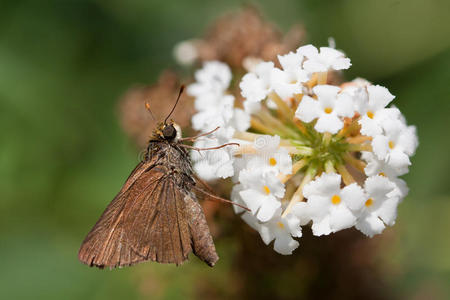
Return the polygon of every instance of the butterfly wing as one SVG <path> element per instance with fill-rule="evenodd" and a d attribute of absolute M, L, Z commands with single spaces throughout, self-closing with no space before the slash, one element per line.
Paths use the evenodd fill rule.
<path fill-rule="evenodd" d="M 132 173 L 119 193 L 109 205 L 82 244 L 79 253 L 79 260 L 91 266 L 104 267 L 119 267 L 131 265 L 148 260 L 163 263 L 171 263 L 180 264 L 186 260 L 192 251 L 209 265 L 214 265 L 218 258 L 202 209 L 189 189 L 180 187 L 178 183 L 180 174 L 172 172 L 170 168 L 160 165 L 155 166 L 154 162 L 149 161 L 140 163 Z"/>

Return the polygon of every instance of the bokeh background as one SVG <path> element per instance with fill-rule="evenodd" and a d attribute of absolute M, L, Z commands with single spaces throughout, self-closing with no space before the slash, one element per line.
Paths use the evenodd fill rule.
<path fill-rule="evenodd" d="M 288 258 L 275 254 L 227 208 L 215 221 L 226 229 L 215 240 L 221 260 L 213 270 L 192 256 L 190 262 L 179 267 L 147 263 L 123 270 L 101 271 L 80 264 L 77 259 L 78 248 L 83 238 L 138 161 L 138 150 L 119 125 L 118 101 L 127 89 L 135 83 L 154 83 L 162 70 L 175 65 L 171 50 L 178 41 L 200 36 L 216 17 L 249 4 L 244 1 L 137 1 L 100 0 L 84 1 L 1 1 L 0 9 L 0 299 L 188 299 L 269 298 L 273 299 L 318 298 L 356 298 L 366 295 L 368 299 L 450 299 L 450 157 L 449 153 L 450 107 L 450 2 L 446 0 L 391 0 L 363 1 L 359 0 L 263 1 L 256 4 L 266 18 L 285 30 L 294 23 L 304 23 L 308 41 L 320 46 L 327 45 L 327 37 L 334 36 L 338 49 L 344 49 L 354 64 L 344 75 L 349 79 L 359 76 L 388 87 L 397 97 L 395 103 L 407 117 L 409 123 L 417 125 L 420 145 L 406 180 L 412 190 L 400 207 L 397 224 L 372 240 L 346 232 L 318 239 L 306 234 L 294 256 Z M 351 250 L 338 245 L 351 244 Z M 356 278 L 365 278 L 362 285 Z"/>

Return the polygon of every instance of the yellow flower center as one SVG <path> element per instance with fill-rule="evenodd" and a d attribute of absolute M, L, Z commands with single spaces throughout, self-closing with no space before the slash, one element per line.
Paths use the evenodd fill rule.
<path fill-rule="evenodd" d="M 271 191 L 270 190 L 268 186 L 267 185 L 263 187 L 264 192 L 268 195 L 269 195 Z"/>
<path fill-rule="evenodd" d="M 340 203 L 341 201 L 341 200 L 340 196 L 336 195 L 333 195 L 331 199 L 331 202 L 336 205 Z"/>
<path fill-rule="evenodd" d="M 367 114 L 367 118 L 368 117 L 371 119 L 373 119 L 374 115 L 375 114 L 371 111 L 367 111 L 366 116 Z"/>
<path fill-rule="evenodd" d="M 383 172 L 381 172 L 377 175 L 381 176 L 386 177 L 386 174 Z"/>
<path fill-rule="evenodd" d="M 333 109 L 330 107 L 326 107 L 324 110 L 324 112 L 328 114 L 332 113 Z"/>
<path fill-rule="evenodd" d="M 396 146 L 395 145 L 393 141 L 389 141 L 389 143 L 388 144 L 390 149 L 392 149 Z"/>
<path fill-rule="evenodd" d="M 374 201 L 372 200 L 374 199 L 370 198 L 365 202 L 365 206 L 368 207 L 372 206 Z"/>
<path fill-rule="evenodd" d="M 281 222 L 277 222 L 278 227 L 282 229 L 286 228 L 285 227 L 283 223 Z"/>
<path fill-rule="evenodd" d="M 269 163 L 271 166 L 275 166 L 277 164 L 277 160 L 274 158 L 272 157 L 269 159 Z"/>

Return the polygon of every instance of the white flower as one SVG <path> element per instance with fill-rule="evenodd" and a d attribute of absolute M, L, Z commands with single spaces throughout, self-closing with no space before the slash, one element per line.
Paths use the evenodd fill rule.
<path fill-rule="evenodd" d="M 303 64 L 304 69 L 310 72 L 325 72 L 329 70 L 338 70 L 347 69 L 351 66 L 350 59 L 345 57 L 344 53 L 332 48 L 326 47 L 321 47 L 319 52 L 317 48 L 312 45 L 306 45 L 297 49 L 297 53 L 308 58 Z"/>
<path fill-rule="evenodd" d="M 256 154 L 250 156 L 247 166 L 248 169 L 264 168 L 270 170 L 274 171 L 275 174 L 281 173 L 286 174 L 292 174 L 292 161 L 291 157 L 286 149 L 282 147 L 279 147 L 280 141 L 280 136 L 273 136 L 265 135 L 257 138 L 254 142 L 254 147 L 256 150 Z"/>
<path fill-rule="evenodd" d="M 407 127 L 400 119 L 396 120 L 387 119 L 383 122 L 382 127 L 385 134 L 375 136 L 372 141 L 372 145 L 373 151 L 377 158 L 386 162 L 394 168 L 401 170 L 408 167 L 410 164 L 409 156 L 413 155 L 417 146 L 417 138 L 415 134 L 415 128 L 411 126 Z"/>
<path fill-rule="evenodd" d="M 302 83 L 303 83 L 309 80 L 309 74 L 307 71 L 303 70 L 302 65 L 304 58 L 303 56 L 297 53 L 290 52 L 288 54 L 281 56 L 279 54 L 278 58 L 283 69 L 283 71 L 275 67 L 272 71 L 272 85 L 275 92 L 284 100 L 288 99 L 292 97 L 296 94 L 302 93 L 303 87 Z"/>
<path fill-rule="evenodd" d="M 191 158 L 193 162 L 193 167 L 199 177 L 205 180 L 211 180 L 219 178 L 226 178 L 234 175 L 232 148 L 236 146 L 229 146 L 224 148 L 216 149 L 211 151 L 207 150 L 199 152 L 195 150 L 191 151 Z M 198 140 L 194 143 L 194 147 L 203 148 L 216 147 L 220 145 L 217 139 L 206 138 Z"/>
<path fill-rule="evenodd" d="M 395 168 L 390 165 L 383 160 L 377 159 L 375 155 L 371 152 L 362 152 L 361 158 L 367 162 L 367 164 L 364 170 L 366 175 L 370 177 L 371 176 L 379 175 L 388 177 L 391 182 L 395 184 L 395 188 L 389 196 L 395 197 L 396 196 L 402 198 L 408 194 L 409 190 L 407 186 L 405 181 L 396 177 L 408 173 L 408 168 Z"/>
<path fill-rule="evenodd" d="M 229 125 L 235 129 L 237 131 L 243 132 L 247 130 L 250 126 L 250 119 L 251 121 L 250 115 L 245 112 L 245 111 L 239 108 L 235 108 L 233 111 L 233 115 L 229 123 Z"/>
<path fill-rule="evenodd" d="M 245 74 L 240 83 L 241 93 L 246 100 L 244 103 L 245 110 L 250 113 L 251 113 L 259 109 L 260 102 L 267 97 L 267 95 L 272 91 L 271 84 L 271 74 L 274 67 L 273 62 L 261 62 L 255 66 L 252 72 Z"/>
<path fill-rule="evenodd" d="M 368 136 L 374 136 L 382 133 L 381 124 L 387 119 L 396 119 L 401 113 L 396 109 L 384 109 L 395 97 L 384 87 L 378 85 L 374 86 L 367 86 L 367 97 L 356 100 L 358 112 L 361 116 L 361 120 L 358 121 L 361 126 L 361 133 Z"/>
<path fill-rule="evenodd" d="M 285 191 L 284 186 L 274 174 L 270 172 L 263 172 L 259 169 L 243 169 L 239 175 L 239 181 L 244 186 L 244 190 L 240 191 L 239 194 L 253 214 L 261 221 L 265 222 L 272 218 L 277 209 L 282 206 L 279 199 L 283 197 Z"/>
<path fill-rule="evenodd" d="M 347 186 L 342 189 L 340 188 L 341 182 L 341 176 L 332 172 L 331 174 L 324 174 L 304 186 L 303 192 L 304 196 L 308 199 L 307 203 L 309 212 L 313 223 L 312 228 L 313 234 L 318 236 L 323 235 L 328 235 L 329 233 L 338 231 L 355 225 L 357 218 L 356 212 L 364 205 L 364 191 L 355 183 Z"/>
<path fill-rule="evenodd" d="M 350 82 L 345 83 L 341 85 L 342 93 L 346 93 L 352 98 L 354 105 L 354 110 L 359 113 L 367 106 L 368 100 L 367 86 L 371 85 L 370 82 L 362 78 L 356 78 Z"/>
<path fill-rule="evenodd" d="M 276 212 L 273 218 L 267 222 L 260 224 L 259 228 L 259 232 L 262 239 L 266 245 L 275 240 L 274 245 L 274 250 L 279 253 L 283 255 L 290 255 L 299 245 L 299 243 L 291 237 L 301 237 L 302 233 L 300 225 L 300 221 L 297 217 L 292 214 L 288 214 L 284 217 L 281 216 L 281 207 Z"/>
<path fill-rule="evenodd" d="M 295 116 L 305 122 L 310 122 L 317 118 L 318 118 L 317 122 L 314 127 L 319 132 L 324 132 L 337 133 L 343 126 L 343 122 L 340 117 L 351 117 L 354 115 L 353 104 L 351 97 L 344 93 L 339 93 L 340 89 L 339 87 L 328 85 L 319 85 L 313 88 L 313 92 L 317 95 L 318 99 L 316 100 L 306 95 L 302 99 L 296 111 Z"/>
<path fill-rule="evenodd" d="M 364 170 L 366 175 L 369 176 L 382 175 L 380 176 L 395 177 L 400 176 L 408 173 L 408 168 L 396 168 L 390 165 L 384 160 L 377 159 L 377 157 L 371 152 L 362 152 L 361 158 L 365 160 L 367 164 Z"/>
<path fill-rule="evenodd" d="M 209 101 L 216 105 L 209 109 L 198 111 L 192 118 L 192 125 L 194 129 L 199 131 L 206 132 L 214 129 L 219 126 L 223 127 L 232 119 L 234 111 L 233 104 L 234 106 L 234 97 L 231 95 L 226 95 L 213 99 L 216 101 Z"/>
<path fill-rule="evenodd" d="M 382 232 L 386 225 L 393 225 L 395 222 L 397 210 L 397 206 L 399 201 L 398 197 L 392 197 L 390 193 L 394 190 L 395 186 L 387 177 L 380 176 L 376 176 L 368 177 L 365 182 L 364 189 L 367 194 L 364 206 L 363 206 L 361 214 L 355 226 L 358 230 L 371 237 Z"/>
<path fill-rule="evenodd" d="M 229 67 L 225 64 L 218 61 L 210 61 L 204 63 L 203 68 L 195 72 L 195 76 L 196 82 L 188 86 L 187 91 L 188 94 L 195 97 L 199 97 L 207 94 L 211 94 L 223 93 L 228 87 L 230 83 L 232 75 Z"/>
<path fill-rule="evenodd" d="M 177 62 L 181 65 L 188 66 L 188 65 L 192 65 L 198 57 L 199 55 L 196 45 L 197 40 L 185 40 L 187 41 L 182 41 L 176 44 L 173 50 L 173 54 Z"/>

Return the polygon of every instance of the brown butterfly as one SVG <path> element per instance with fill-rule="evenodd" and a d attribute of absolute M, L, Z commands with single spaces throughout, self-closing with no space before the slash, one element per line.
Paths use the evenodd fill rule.
<path fill-rule="evenodd" d="M 133 170 L 120 191 L 108 206 L 81 245 L 78 256 L 80 261 L 90 266 L 115 268 L 132 265 L 149 260 L 161 263 L 174 263 L 178 265 L 188 259 L 188 255 L 192 252 L 210 266 L 214 266 L 219 259 L 201 205 L 197 202 L 196 193 L 200 193 L 223 201 L 231 202 L 214 195 L 199 186 L 209 187 L 193 173 L 187 149 L 206 150 L 216 149 L 233 144 L 232 143 L 213 148 L 198 149 L 181 142 L 191 140 L 212 133 L 212 132 L 189 138 L 181 138 L 181 129 L 172 121 L 166 122 L 174 110 L 183 90 L 183 86 L 172 110 L 166 118 L 155 130 L 149 143 L 143 160 Z"/>

